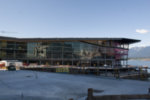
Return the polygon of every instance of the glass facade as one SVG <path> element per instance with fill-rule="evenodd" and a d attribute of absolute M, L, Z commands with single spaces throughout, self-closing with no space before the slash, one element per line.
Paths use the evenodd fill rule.
<path fill-rule="evenodd" d="M 94 41 L 61 41 L 53 42 L 49 41 L 45 42 L 39 41 L 41 42 L 27 42 L 7 41 L 0 41 L 0 58 L 3 59 L 21 60 L 29 63 L 33 61 L 33 60 L 38 62 L 40 64 L 59 65 L 66 65 L 85 66 L 101 66 L 99 67 L 106 65 L 113 67 L 116 66 L 126 65 L 127 64 L 128 52 L 128 44 L 122 44 L 112 41 L 106 41 L 96 40 Z"/>

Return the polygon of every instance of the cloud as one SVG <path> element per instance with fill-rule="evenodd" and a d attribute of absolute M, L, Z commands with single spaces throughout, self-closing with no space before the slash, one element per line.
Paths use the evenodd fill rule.
<path fill-rule="evenodd" d="M 149 32 L 148 30 L 144 29 L 136 29 L 136 32 L 141 34 L 145 34 Z"/>
<path fill-rule="evenodd" d="M 0 33 L 5 34 L 15 34 L 19 32 L 13 32 L 2 30 L 0 30 Z"/>

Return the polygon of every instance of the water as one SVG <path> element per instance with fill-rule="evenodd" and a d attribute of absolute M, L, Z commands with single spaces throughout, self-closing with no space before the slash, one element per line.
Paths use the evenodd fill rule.
<path fill-rule="evenodd" d="M 150 74 L 150 61 L 138 60 L 128 60 L 128 64 L 130 65 L 141 66 L 148 66 L 149 67 L 148 71 Z"/>

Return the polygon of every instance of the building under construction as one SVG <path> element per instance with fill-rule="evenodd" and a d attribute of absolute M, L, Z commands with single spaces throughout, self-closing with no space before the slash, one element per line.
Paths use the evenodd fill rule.
<path fill-rule="evenodd" d="M 84 66 L 96 66 L 101 67 L 105 66 L 114 67 L 126 67 L 128 63 L 127 64 L 128 56 L 129 44 L 135 43 L 141 41 L 139 40 L 124 38 L 24 38 L 4 37 L 0 36 L 0 59 L 3 60 L 18 60 L 23 61 L 23 62 L 28 64 L 32 63 L 36 63 L 40 65 L 42 64 L 47 65 L 62 65 L 79 66 L 77 67 Z"/>

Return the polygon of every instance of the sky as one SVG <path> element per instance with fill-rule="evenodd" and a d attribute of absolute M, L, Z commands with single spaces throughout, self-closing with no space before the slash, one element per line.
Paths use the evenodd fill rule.
<path fill-rule="evenodd" d="M 150 46 L 150 0 L 0 0 L 0 36 L 26 37 L 94 37 L 98 38 L 105 37 L 120 37 L 127 38 L 140 39 L 142 42 L 131 45 L 131 47 L 138 46 Z"/>

